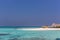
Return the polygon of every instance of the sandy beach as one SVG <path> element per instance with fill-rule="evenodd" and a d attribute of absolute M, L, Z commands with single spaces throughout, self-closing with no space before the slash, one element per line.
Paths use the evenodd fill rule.
<path fill-rule="evenodd" d="M 60 28 L 20 28 L 22 29 L 18 28 L 17 30 L 60 30 Z"/>

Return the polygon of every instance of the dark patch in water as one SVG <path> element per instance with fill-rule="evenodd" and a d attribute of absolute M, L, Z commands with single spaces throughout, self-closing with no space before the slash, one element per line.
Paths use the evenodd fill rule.
<path fill-rule="evenodd" d="M 8 40 L 48 40 L 45 38 L 40 38 L 34 37 L 36 38 L 32 37 L 33 38 L 13 38 Z"/>
<path fill-rule="evenodd" d="M 56 38 L 56 40 L 60 40 L 60 38 Z"/>
<path fill-rule="evenodd" d="M 14 38 L 12 39 L 8 39 L 11 40 L 20 40 L 18 38 Z"/>
<path fill-rule="evenodd" d="M 0 34 L 0 36 L 11 35 L 9 34 Z"/>

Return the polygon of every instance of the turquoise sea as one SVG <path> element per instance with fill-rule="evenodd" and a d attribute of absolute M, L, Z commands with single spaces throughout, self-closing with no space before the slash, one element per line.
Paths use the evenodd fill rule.
<path fill-rule="evenodd" d="M 35 31 L 29 30 L 30 31 L 26 30 L 16 30 L 19 28 L 0 28 L 0 40 L 60 40 L 60 30 L 51 30 L 47 31 L 49 30 L 41 31 L 43 30 L 39 31 Z M 1 34 L 2 34 L 2 35 L 1 36 Z M 3 36 L 3 34 L 4 34 L 4 35 Z"/>

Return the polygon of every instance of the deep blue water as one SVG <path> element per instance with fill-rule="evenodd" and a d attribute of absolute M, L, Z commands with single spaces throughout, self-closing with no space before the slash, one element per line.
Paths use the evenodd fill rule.
<path fill-rule="evenodd" d="M 42 26 L 0 26 L 0 28 L 40 28 Z"/>

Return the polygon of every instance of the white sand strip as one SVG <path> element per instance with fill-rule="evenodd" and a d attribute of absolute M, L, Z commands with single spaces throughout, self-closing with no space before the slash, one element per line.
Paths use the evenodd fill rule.
<path fill-rule="evenodd" d="M 20 28 L 22 29 L 18 28 L 17 30 L 60 30 L 60 28 Z"/>

